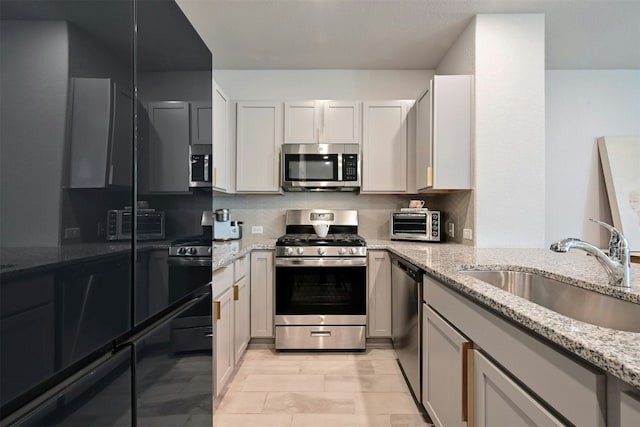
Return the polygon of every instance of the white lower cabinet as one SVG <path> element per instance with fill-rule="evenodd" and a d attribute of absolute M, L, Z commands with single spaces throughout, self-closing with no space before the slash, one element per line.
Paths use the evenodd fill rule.
<path fill-rule="evenodd" d="M 247 255 L 238 259 L 232 264 L 217 269 L 213 274 L 214 291 L 213 306 L 213 332 L 215 341 L 214 352 L 214 371 L 215 397 L 221 392 L 247 348 L 250 338 L 250 278 L 248 265 L 250 257 Z"/>
<path fill-rule="evenodd" d="M 367 314 L 367 336 L 372 337 L 391 337 L 392 333 L 391 328 L 391 262 L 388 252 L 384 250 L 370 250 L 367 255 L 368 305 Z"/>
<path fill-rule="evenodd" d="M 437 426 L 465 425 L 464 420 L 468 420 L 469 425 L 494 427 L 509 426 L 545 426 L 569 424 L 583 426 L 607 426 L 608 396 L 614 394 L 615 390 L 607 390 L 606 375 L 601 371 L 539 339 L 535 335 L 516 326 L 425 274 L 423 293 L 425 303 L 423 322 L 423 404 Z M 628 399 L 620 403 L 621 418 L 629 416 Z M 468 391 L 465 404 L 464 390 Z"/>
<path fill-rule="evenodd" d="M 250 278 L 251 308 L 251 337 L 266 338 L 270 338 L 274 337 L 274 315 L 273 311 L 274 273 L 274 255 L 273 251 L 253 251 L 251 255 Z"/>
<path fill-rule="evenodd" d="M 468 418 L 467 413 L 467 373 L 466 364 L 467 350 L 470 346 L 470 341 L 451 326 L 427 305 L 423 303 L 423 324 L 422 337 L 423 343 L 422 364 L 422 401 L 436 427 L 465 426 Z"/>
<path fill-rule="evenodd" d="M 504 373 L 478 350 L 473 350 L 473 370 L 474 374 L 473 383 L 473 414 L 474 426 L 479 427 L 545 426 L 564 426 L 562 422 L 543 407 Z"/>
<path fill-rule="evenodd" d="M 234 311 L 235 315 L 234 334 L 234 345 L 235 363 L 237 364 L 242 356 L 248 345 L 250 338 L 250 283 L 248 275 L 244 277 L 234 284 Z"/>
<path fill-rule="evenodd" d="M 234 333 L 234 317 L 233 294 L 233 288 L 228 289 L 213 300 L 213 331 L 215 342 L 215 395 L 217 396 L 223 389 L 231 375 L 235 365 L 233 345 Z"/>

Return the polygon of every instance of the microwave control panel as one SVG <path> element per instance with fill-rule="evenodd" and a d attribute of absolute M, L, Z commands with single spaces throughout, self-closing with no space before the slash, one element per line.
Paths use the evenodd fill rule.
<path fill-rule="evenodd" d="M 358 158 L 357 154 L 343 154 L 343 162 L 342 169 L 343 167 L 342 176 L 342 181 L 358 181 Z"/>

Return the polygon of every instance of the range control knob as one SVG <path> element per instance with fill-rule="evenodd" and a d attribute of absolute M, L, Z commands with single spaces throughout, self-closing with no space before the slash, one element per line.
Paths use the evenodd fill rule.
<path fill-rule="evenodd" d="M 186 253 L 186 249 L 187 248 L 182 247 L 178 248 L 177 253 L 180 255 L 182 255 Z"/>
<path fill-rule="evenodd" d="M 188 249 L 188 253 L 191 255 L 195 255 L 197 253 L 197 249 L 194 247 L 192 247 Z"/>
<path fill-rule="evenodd" d="M 300 246 L 297 250 L 297 254 L 300 255 L 302 255 L 304 253 L 304 249 L 301 247 Z"/>
<path fill-rule="evenodd" d="M 355 255 L 357 253 L 357 249 L 353 247 L 351 249 L 350 247 L 350 251 L 349 249 L 350 254 Z"/>
<path fill-rule="evenodd" d="M 291 256 L 293 253 L 293 248 L 289 247 L 286 247 L 285 249 L 285 253 L 287 256 Z"/>
<path fill-rule="evenodd" d="M 318 248 L 318 254 L 321 255 L 325 255 L 326 251 L 326 249 L 322 247 Z"/>
<path fill-rule="evenodd" d="M 345 248 L 341 248 L 338 250 L 338 254 L 341 256 L 342 256 L 346 254 L 346 250 Z"/>

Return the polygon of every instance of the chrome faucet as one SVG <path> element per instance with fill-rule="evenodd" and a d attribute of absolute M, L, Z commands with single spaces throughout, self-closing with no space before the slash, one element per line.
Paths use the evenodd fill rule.
<path fill-rule="evenodd" d="M 568 238 L 551 244 L 550 250 L 564 253 L 573 248 L 584 250 L 595 257 L 604 268 L 610 277 L 610 285 L 619 286 L 629 289 L 631 288 L 630 255 L 630 248 L 627 240 L 620 231 L 608 224 L 591 218 L 590 220 L 608 229 L 611 233 L 609 244 L 609 255 L 593 245 L 576 238 Z"/>

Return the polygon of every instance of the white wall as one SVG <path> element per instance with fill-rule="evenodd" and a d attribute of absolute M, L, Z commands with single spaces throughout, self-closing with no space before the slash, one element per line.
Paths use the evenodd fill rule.
<path fill-rule="evenodd" d="M 480 247 L 543 247 L 545 227 L 545 127 L 544 14 L 488 14 L 476 16 L 475 106 L 476 110 L 475 182 L 475 246 Z"/>
<path fill-rule="evenodd" d="M 546 72 L 546 231 L 545 244 L 567 237 L 580 238 L 602 247 L 607 247 L 609 233 L 587 220 L 593 218 L 611 223 L 611 214 L 595 139 L 600 136 L 640 135 L 640 70 L 553 70 Z"/>
<path fill-rule="evenodd" d="M 433 70 L 214 70 L 214 79 L 232 100 L 294 100 L 315 99 L 366 100 L 402 99 L 416 99 L 427 86 L 429 81 L 434 74 Z"/>

